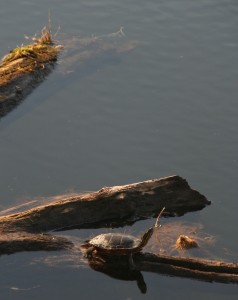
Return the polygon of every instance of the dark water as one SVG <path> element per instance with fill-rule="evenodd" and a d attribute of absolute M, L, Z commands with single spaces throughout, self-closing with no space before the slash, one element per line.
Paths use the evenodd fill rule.
<path fill-rule="evenodd" d="M 114 31 L 123 26 L 127 37 L 139 42 L 138 48 L 118 61 L 106 61 L 87 71 L 72 73 L 72 82 L 54 73 L 17 108 L 0 121 L 0 204 L 2 209 L 38 197 L 47 197 L 63 193 L 95 190 L 103 186 L 116 185 L 175 174 L 185 177 L 190 185 L 206 195 L 213 205 L 201 212 L 194 214 L 195 218 L 204 225 L 206 231 L 218 237 L 217 247 L 228 248 L 231 253 L 230 260 L 237 261 L 237 215 L 238 117 L 238 30 L 238 2 L 234 0 L 164 0 L 132 1 L 124 0 L 78 1 L 74 0 L 10 1 L 1 0 L 0 56 L 24 41 L 24 34 L 33 35 L 44 26 L 50 9 L 53 26 L 57 31 L 58 24 L 66 35 L 99 35 Z M 116 280 L 82 266 L 78 263 L 68 263 L 67 253 L 42 253 L 25 253 L 0 257 L 0 299 L 86 299 L 158 299 L 180 299 L 192 294 L 193 299 L 237 299 L 238 288 L 234 285 L 211 284 L 147 273 L 143 274 L 148 290 L 146 295 L 141 295 L 135 282 Z M 55 259 L 62 259 L 62 265 L 45 263 Z M 136 230 L 142 229 L 150 223 L 135 225 Z M 92 234 L 91 230 L 76 234 L 84 236 Z M 193 219 L 192 213 L 184 218 Z"/>

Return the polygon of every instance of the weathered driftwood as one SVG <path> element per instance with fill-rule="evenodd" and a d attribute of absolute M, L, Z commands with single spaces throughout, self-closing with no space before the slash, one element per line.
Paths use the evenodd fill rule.
<path fill-rule="evenodd" d="M 100 223 L 109 223 L 114 220 L 118 220 L 118 225 L 123 224 L 123 220 L 129 222 L 157 215 L 160 210 L 165 206 L 167 214 L 183 214 L 187 212 L 201 209 L 210 204 L 206 197 L 202 195 L 198 192 L 190 188 L 186 180 L 178 176 L 171 176 L 164 178 L 145 181 L 121 186 L 107 187 L 103 188 L 99 191 L 80 195 L 72 197 L 46 205 L 37 207 L 26 211 L 7 216 L 0 217 L 0 231 L 8 231 L 14 229 L 15 231 L 44 232 L 51 230 L 57 230 L 68 227 L 87 228 L 92 227 Z"/>

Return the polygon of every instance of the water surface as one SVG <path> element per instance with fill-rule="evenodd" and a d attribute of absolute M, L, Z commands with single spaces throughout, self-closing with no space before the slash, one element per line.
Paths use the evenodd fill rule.
<path fill-rule="evenodd" d="M 232 254 L 230 258 L 237 261 L 237 241 L 234 236 L 237 225 L 237 200 L 238 106 L 237 102 L 238 52 L 238 3 L 234 0 L 182 0 L 116 1 L 112 0 L 88 1 L 64 0 L 36 1 L 1 1 L 0 56 L 4 55 L 11 49 L 24 41 L 24 35 L 34 35 L 46 24 L 50 8 L 54 31 L 60 26 L 62 32 L 69 36 L 83 36 L 99 35 L 115 31 L 123 25 L 127 38 L 139 41 L 138 47 L 131 53 L 114 61 L 110 59 L 71 74 L 71 81 L 55 72 L 19 106 L 0 121 L 0 166 L 0 206 L 5 208 L 39 197 L 45 197 L 70 192 L 80 192 L 115 185 L 177 174 L 186 178 L 191 186 L 207 196 L 213 204 L 201 212 L 185 216 L 184 220 L 196 220 L 203 224 L 207 232 L 218 236 L 217 246 L 228 248 Z M 47 253 L 23 253 L 1 257 L 0 291 L 3 299 L 66 299 L 74 299 L 80 295 L 83 299 L 92 299 L 101 295 L 101 299 L 157 299 L 158 295 L 164 299 L 182 298 L 193 292 L 193 299 L 237 299 L 237 286 L 205 283 L 146 273 L 144 277 L 148 287 L 147 295 L 141 295 L 135 283 L 116 280 L 86 268 L 69 266 L 67 261 L 59 267 L 35 262 L 39 258 L 51 256 Z M 132 230 L 136 232 L 151 224 L 151 220 L 146 223 L 136 224 Z M 77 232 L 79 236 L 93 235 L 91 231 Z"/>

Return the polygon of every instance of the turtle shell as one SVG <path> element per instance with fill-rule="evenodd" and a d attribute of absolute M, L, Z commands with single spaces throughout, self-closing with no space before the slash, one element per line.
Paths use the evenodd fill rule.
<path fill-rule="evenodd" d="M 122 234 L 118 233 L 108 233 L 106 234 L 102 234 L 95 237 L 88 241 L 89 245 L 94 247 L 100 251 L 100 252 L 105 253 L 122 254 L 126 254 L 135 252 L 139 252 L 141 249 L 140 244 L 141 246 L 141 239 L 135 237 L 131 235 Z"/>

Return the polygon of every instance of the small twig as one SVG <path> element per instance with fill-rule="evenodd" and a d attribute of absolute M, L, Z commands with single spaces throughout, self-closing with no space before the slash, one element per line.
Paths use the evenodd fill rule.
<path fill-rule="evenodd" d="M 156 229 L 158 227 L 158 223 L 160 218 L 162 214 L 165 209 L 165 207 L 163 207 L 158 216 L 156 220 L 155 227 Z"/>

